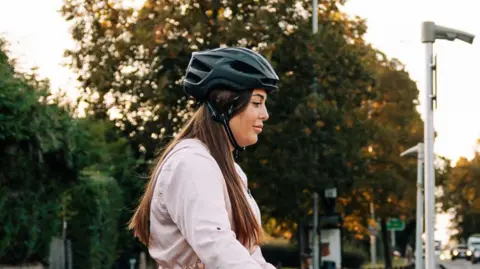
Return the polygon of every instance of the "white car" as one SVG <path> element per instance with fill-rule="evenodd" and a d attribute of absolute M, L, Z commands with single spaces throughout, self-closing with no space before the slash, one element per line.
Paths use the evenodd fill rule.
<path fill-rule="evenodd" d="M 452 260 L 461 259 L 465 259 L 469 260 L 473 253 L 472 252 L 466 245 L 458 245 L 458 246 L 454 248 L 451 250 L 451 254 Z"/>

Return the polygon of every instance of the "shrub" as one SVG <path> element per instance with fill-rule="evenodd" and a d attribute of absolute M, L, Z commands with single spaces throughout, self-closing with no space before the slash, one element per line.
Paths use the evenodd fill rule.
<path fill-rule="evenodd" d="M 118 236 L 118 220 L 123 204 L 120 188 L 115 180 L 106 177 L 99 173 L 92 172 L 89 178 L 82 179 L 79 184 L 72 188 L 69 192 L 71 199 L 71 208 L 74 214 L 69 224 L 67 235 L 72 242 L 73 268 L 78 269 L 90 268 L 99 269 L 111 269 L 116 259 L 116 251 Z"/>

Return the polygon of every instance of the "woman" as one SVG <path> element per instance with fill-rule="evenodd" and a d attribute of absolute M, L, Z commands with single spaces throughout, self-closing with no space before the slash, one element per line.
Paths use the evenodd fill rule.
<path fill-rule="evenodd" d="M 265 105 L 267 94 L 277 89 L 278 77 L 269 62 L 259 54 L 246 48 L 221 48 L 213 50 L 193 53 L 184 79 L 184 89 L 187 94 L 203 104 L 195 114 L 168 146 L 160 158 L 138 207 L 129 225 L 141 242 L 148 246 L 150 255 L 157 261 L 160 269 L 200 268 L 215 269 L 271 269 L 275 268 L 263 258 L 259 245 L 262 232 L 259 208 L 248 190 L 246 175 L 235 162 L 236 155 L 246 147 L 256 143 L 264 123 L 269 116 Z"/>

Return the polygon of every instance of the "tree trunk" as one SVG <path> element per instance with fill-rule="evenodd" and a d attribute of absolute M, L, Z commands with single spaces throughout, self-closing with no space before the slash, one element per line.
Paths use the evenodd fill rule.
<path fill-rule="evenodd" d="M 389 238 L 389 232 L 388 232 L 385 218 L 381 218 L 381 229 L 383 241 L 384 253 L 385 269 L 392 269 L 392 251 Z"/>

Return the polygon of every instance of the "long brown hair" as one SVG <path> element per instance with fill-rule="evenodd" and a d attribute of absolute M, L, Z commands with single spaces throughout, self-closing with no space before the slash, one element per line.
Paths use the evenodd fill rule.
<path fill-rule="evenodd" d="M 169 143 L 159 158 L 155 167 L 152 171 L 149 182 L 147 183 L 145 191 L 135 212 L 129 223 L 128 228 L 134 231 L 134 235 L 144 244 L 148 246 L 149 238 L 149 223 L 150 205 L 154 189 L 155 175 L 160 166 L 170 151 L 183 139 L 194 138 L 198 139 L 207 146 L 211 154 L 218 164 L 225 179 L 232 210 L 234 231 L 238 240 L 245 246 L 249 248 L 260 243 L 263 232 L 261 225 L 258 223 L 245 195 L 244 194 L 245 187 L 241 179 L 235 170 L 234 161 L 228 138 L 222 125 L 213 120 L 210 112 L 206 106 L 202 105 L 174 139 Z M 215 105 L 218 112 L 225 113 L 233 106 L 237 114 L 246 109 L 250 101 L 252 91 L 236 92 L 225 90 L 214 90 L 209 96 L 209 101 Z"/>

